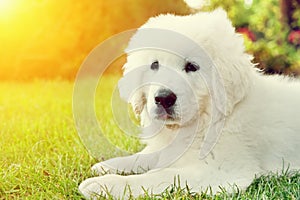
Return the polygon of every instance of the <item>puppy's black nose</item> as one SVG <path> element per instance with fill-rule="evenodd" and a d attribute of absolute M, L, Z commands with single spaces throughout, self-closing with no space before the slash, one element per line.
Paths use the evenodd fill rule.
<path fill-rule="evenodd" d="M 161 91 L 160 89 L 155 97 L 155 102 L 157 105 L 161 105 L 162 107 L 166 109 L 169 108 L 175 104 L 177 97 L 171 90 L 166 89 L 162 89 Z"/>

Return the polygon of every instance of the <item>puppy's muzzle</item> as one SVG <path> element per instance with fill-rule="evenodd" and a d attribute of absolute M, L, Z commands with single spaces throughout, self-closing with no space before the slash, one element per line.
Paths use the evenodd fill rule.
<path fill-rule="evenodd" d="M 171 90 L 167 89 L 162 89 L 158 91 L 154 98 L 155 98 L 155 104 L 158 105 L 162 106 L 163 108 L 167 110 L 168 109 L 174 105 L 177 99 L 177 97 Z"/>

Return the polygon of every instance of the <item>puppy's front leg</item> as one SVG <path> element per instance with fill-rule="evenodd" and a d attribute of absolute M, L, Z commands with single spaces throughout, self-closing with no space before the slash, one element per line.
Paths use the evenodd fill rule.
<path fill-rule="evenodd" d="M 147 154 L 138 153 L 130 156 L 113 158 L 96 164 L 92 167 L 92 171 L 97 174 L 100 175 L 108 173 L 115 173 L 119 172 L 130 173 L 143 173 L 151 169 L 154 169 L 157 164 L 159 157 L 159 153 L 155 153 Z"/>
<path fill-rule="evenodd" d="M 178 174 L 177 170 L 160 170 L 158 171 L 150 171 L 144 174 L 136 175 L 123 176 L 112 174 L 108 174 L 103 176 L 90 178 L 81 183 L 79 187 L 80 192 L 88 199 L 96 199 L 97 196 L 102 195 L 109 196 L 111 195 L 115 198 L 120 198 L 129 199 L 130 195 L 136 197 L 144 194 L 146 189 L 150 194 L 157 194 L 161 193 L 174 182 L 174 175 Z"/>

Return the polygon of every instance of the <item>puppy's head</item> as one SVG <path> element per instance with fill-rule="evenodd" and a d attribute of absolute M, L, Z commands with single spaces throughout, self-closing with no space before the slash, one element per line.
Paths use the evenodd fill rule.
<path fill-rule="evenodd" d="M 151 19 L 138 30 L 131 40 L 127 52 L 127 62 L 124 66 L 124 77 L 134 74 L 119 86 L 120 91 L 124 90 L 123 84 L 135 85 L 136 89 L 131 94 L 129 100 L 133 107 L 135 113 L 141 117 L 142 125 L 146 125 L 155 120 L 165 121 L 168 126 L 175 125 L 183 126 L 196 119 L 210 116 L 213 105 L 224 115 L 229 115 L 233 110 L 235 105 L 245 97 L 250 84 L 250 77 L 253 72 L 253 66 L 251 62 L 251 57 L 244 52 L 243 40 L 242 37 L 236 34 L 225 12 L 220 9 L 210 13 L 199 13 L 194 15 L 186 16 L 162 15 Z"/>

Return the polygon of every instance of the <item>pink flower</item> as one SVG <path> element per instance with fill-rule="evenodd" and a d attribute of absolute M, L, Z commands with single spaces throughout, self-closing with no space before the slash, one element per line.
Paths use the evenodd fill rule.
<path fill-rule="evenodd" d="M 294 30 L 290 32 L 288 36 L 288 41 L 292 44 L 296 45 L 300 45 L 300 30 Z"/>

